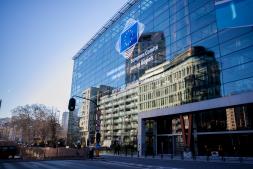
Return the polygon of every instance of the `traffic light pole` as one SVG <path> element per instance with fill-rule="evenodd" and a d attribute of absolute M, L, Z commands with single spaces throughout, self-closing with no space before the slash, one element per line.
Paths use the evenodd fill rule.
<path fill-rule="evenodd" d="M 79 98 L 90 101 L 91 102 L 95 105 L 97 110 L 96 113 L 96 142 L 98 146 L 100 142 L 101 133 L 100 135 L 100 114 L 99 105 L 97 105 L 97 103 L 95 101 L 88 98 L 75 95 L 69 100 L 69 104 L 68 107 L 69 111 L 73 111 L 75 110 L 75 106 L 76 102 L 74 98 L 74 97 Z"/>
<path fill-rule="evenodd" d="M 85 100 L 89 100 L 90 101 L 96 105 L 96 109 L 97 107 L 99 110 L 99 107 L 95 101 L 87 98 L 85 97 L 83 97 L 75 95 L 72 97 L 80 98 Z"/>

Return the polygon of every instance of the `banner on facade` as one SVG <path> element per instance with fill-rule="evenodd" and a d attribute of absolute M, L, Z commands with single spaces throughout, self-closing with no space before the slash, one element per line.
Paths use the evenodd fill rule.
<path fill-rule="evenodd" d="M 135 45 L 138 43 L 138 39 L 139 39 L 144 30 L 144 24 L 143 24 L 138 21 L 131 18 L 126 22 L 126 24 L 122 32 L 121 33 L 119 38 L 115 46 L 117 51 L 127 59 L 131 58 Z"/>

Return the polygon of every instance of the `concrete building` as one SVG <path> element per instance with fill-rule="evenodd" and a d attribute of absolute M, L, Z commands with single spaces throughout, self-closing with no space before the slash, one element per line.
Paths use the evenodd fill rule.
<path fill-rule="evenodd" d="M 137 87 L 138 83 L 127 86 L 124 90 L 114 90 L 110 95 L 106 95 L 101 98 L 99 104 L 101 112 L 101 130 L 100 128 L 102 138 L 101 139 L 103 145 L 109 147 L 114 141 L 118 141 L 121 145 L 136 144 L 137 138 L 137 127 L 138 113 L 137 109 L 138 103 L 137 104 L 138 98 L 137 92 L 138 88 Z"/>
<path fill-rule="evenodd" d="M 141 112 L 150 110 L 164 108 L 179 105 L 196 101 L 207 100 L 205 99 L 215 98 L 220 96 L 220 74 L 218 64 L 214 57 L 213 53 L 209 51 L 202 47 L 198 46 L 189 49 L 177 56 L 171 61 L 169 61 L 146 71 L 146 73 L 140 78 L 138 94 L 139 98 L 139 111 Z"/>
<path fill-rule="evenodd" d="M 69 112 L 63 112 L 62 117 L 61 123 L 63 132 L 63 134 L 62 134 L 64 138 L 67 138 L 68 124 L 69 116 Z"/>
<path fill-rule="evenodd" d="M 80 121 L 79 119 L 79 124 L 81 139 L 81 145 L 83 146 L 87 146 L 95 143 L 95 137 L 96 131 L 100 131 L 100 117 L 101 111 L 98 106 L 98 101 L 100 101 L 101 97 L 102 97 L 111 93 L 112 89 L 111 87 L 103 85 L 102 85 L 98 87 L 91 87 L 83 91 L 83 93 L 82 97 L 86 99 L 82 99 L 81 112 Z"/>
<path fill-rule="evenodd" d="M 64 130 L 67 130 L 68 126 L 68 120 L 69 112 L 63 112 L 62 117 L 62 122 L 61 123 Z"/>
<path fill-rule="evenodd" d="M 79 123 L 80 130 L 81 136 L 81 144 L 85 146 L 90 143 L 94 143 L 95 133 L 96 119 L 97 105 L 92 102 L 88 100 L 83 99 L 83 101 L 81 109 L 81 115 Z M 90 87 L 83 92 L 83 97 L 92 100 L 96 103 L 97 101 L 97 93 L 99 89 L 94 87 Z"/>

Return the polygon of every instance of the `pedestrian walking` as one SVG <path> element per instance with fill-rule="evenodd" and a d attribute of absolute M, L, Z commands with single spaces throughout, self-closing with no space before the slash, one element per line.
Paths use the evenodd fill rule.
<path fill-rule="evenodd" d="M 120 150 L 120 144 L 118 142 L 117 147 L 117 153 L 119 156 Z"/>

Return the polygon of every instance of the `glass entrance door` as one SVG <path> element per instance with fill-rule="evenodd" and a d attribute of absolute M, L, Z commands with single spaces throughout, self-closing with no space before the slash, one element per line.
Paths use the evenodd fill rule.
<path fill-rule="evenodd" d="M 157 154 L 172 154 L 173 152 L 173 136 L 157 136 Z"/>

